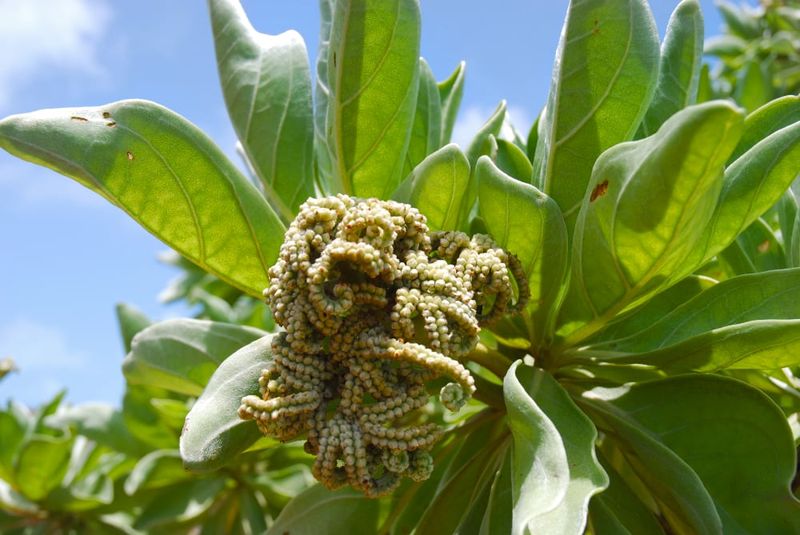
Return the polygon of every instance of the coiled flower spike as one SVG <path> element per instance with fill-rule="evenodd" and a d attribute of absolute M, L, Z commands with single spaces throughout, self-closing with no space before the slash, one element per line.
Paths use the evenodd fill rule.
<path fill-rule="evenodd" d="M 440 400 L 447 409 L 457 411 L 476 390 L 469 371 L 457 360 L 475 347 L 480 326 L 524 306 L 529 296 L 525 275 L 515 257 L 494 244 L 488 236 L 478 235 L 471 238 L 461 232 L 429 232 L 424 216 L 411 206 L 391 201 L 340 196 L 307 200 L 287 231 L 277 263 L 269 270 L 270 284 L 264 293 L 277 323 L 285 329 L 272 339 L 273 359 L 260 376 L 260 395 L 245 396 L 239 411 L 240 418 L 254 420 L 264 434 L 286 441 L 306 434 L 306 451 L 316 456 L 312 474 L 331 490 L 347 484 L 372 497 L 388 494 L 406 477 L 422 482 L 434 468 L 429 451 L 443 432 L 436 424 L 404 425 L 399 423 L 429 402 L 426 383 L 441 376 L 452 380 L 441 389 Z"/>

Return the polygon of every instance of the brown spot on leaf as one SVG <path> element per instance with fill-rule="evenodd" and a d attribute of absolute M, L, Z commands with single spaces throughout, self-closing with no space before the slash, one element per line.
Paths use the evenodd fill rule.
<path fill-rule="evenodd" d="M 111 114 L 108 112 L 103 112 L 102 115 L 102 117 L 107 119 L 110 118 L 111 118 Z"/>
<path fill-rule="evenodd" d="M 770 244 L 769 240 L 765 240 L 765 241 L 758 245 L 757 249 L 758 249 L 759 253 L 767 253 L 770 248 Z"/>
<path fill-rule="evenodd" d="M 106 126 L 111 127 L 115 127 L 117 123 L 112 121 L 112 122 L 107 123 Z"/>
<path fill-rule="evenodd" d="M 74 121 L 85 122 L 89 121 L 88 120 L 87 118 L 79 116 L 71 116 L 70 119 Z"/>
<path fill-rule="evenodd" d="M 600 32 L 600 23 L 599 19 L 594 19 L 593 22 L 592 34 L 597 36 Z"/>
<path fill-rule="evenodd" d="M 598 198 L 606 194 L 608 189 L 608 184 L 609 186 L 608 180 L 604 180 L 604 181 L 596 185 L 591 193 L 590 198 L 590 202 L 594 202 Z"/>
<path fill-rule="evenodd" d="M 134 161 L 134 154 L 132 152 L 128 151 L 127 150 L 126 156 L 127 154 L 127 159 L 132 161 L 133 159 Z"/>

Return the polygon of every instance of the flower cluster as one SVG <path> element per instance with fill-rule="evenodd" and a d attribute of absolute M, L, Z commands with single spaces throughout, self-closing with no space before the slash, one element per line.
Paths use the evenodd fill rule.
<path fill-rule="evenodd" d="M 475 391 L 473 376 L 457 359 L 473 349 L 481 325 L 524 305 L 528 295 L 527 283 L 516 258 L 496 246 L 488 236 L 470 236 L 457 232 L 430 233 L 423 215 L 411 206 L 395 202 L 353 198 L 341 195 L 306 201 L 286 234 L 277 263 L 269 270 L 270 286 L 264 291 L 277 323 L 285 329 L 273 338 L 272 359 L 260 377 L 260 395 L 245 396 L 238 412 L 243 419 L 254 419 L 264 434 L 288 441 L 306 432 L 306 451 L 317 456 L 312 473 L 329 489 L 348 484 L 372 497 L 389 493 L 407 476 L 418 482 L 427 478 L 434 467 L 429 451 L 442 432 L 436 424 L 412 421 L 415 412 L 430 401 L 426 383 L 441 376 L 450 379 L 438 396 L 445 407 L 456 412 Z"/>

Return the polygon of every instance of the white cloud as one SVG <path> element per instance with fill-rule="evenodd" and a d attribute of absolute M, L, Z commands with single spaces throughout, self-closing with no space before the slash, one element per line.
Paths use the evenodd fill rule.
<path fill-rule="evenodd" d="M 57 369 L 77 369 L 84 365 L 87 359 L 85 354 L 71 347 L 68 342 L 64 333 L 56 328 L 21 318 L 15 320 L 0 327 L 0 357 L 10 357 L 14 360 L 21 371 L 45 371 Z"/>
<path fill-rule="evenodd" d="M 0 0 L 0 81 L 0 105 L 6 102 L 13 94 L 26 86 L 32 78 L 45 69 L 67 70 L 95 77 L 103 75 L 97 57 L 98 46 L 111 18 L 111 12 L 105 0 Z"/>
<path fill-rule="evenodd" d="M 495 108 L 476 106 L 470 106 L 462 111 L 459 115 L 453 130 L 452 141 L 458 144 L 463 148 L 468 147 L 473 137 L 490 116 L 494 112 Z M 528 131 L 533 121 L 531 113 L 522 107 L 513 105 L 508 107 L 508 113 L 514 127 L 524 140 L 527 136 Z M 511 135 L 510 131 L 506 129 L 508 125 L 504 125 L 504 128 L 501 132 L 501 137 L 508 139 Z"/>

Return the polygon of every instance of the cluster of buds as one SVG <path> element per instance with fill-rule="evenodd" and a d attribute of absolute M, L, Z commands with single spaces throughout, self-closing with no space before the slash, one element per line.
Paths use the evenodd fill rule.
<path fill-rule="evenodd" d="M 476 390 L 469 371 L 457 360 L 475 347 L 480 325 L 525 305 L 528 294 L 526 279 L 516 259 L 483 234 L 471 238 L 461 232 L 429 232 L 424 216 L 411 206 L 395 202 L 338 196 L 306 201 L 285 235 L 278 262 L 269 270 L 270 286 L 264 291 L 277 323 L 285 329 L 273 338 L 271 360 L 260 376 L 260 394 L 244 397 L 238 415 L 256 421 L 262 433 L 287 441 L 306 434 L 305 450 L 316 456 L 312 474 L 331 490 L 347 484 L 374 498 L 392 491 L 405 476 L 419 482 L 428 478 L 434 466 L 429 451 L 442 433 L 438 425 L 413 419 L 430 400 L 426 385 L 439 376 L 450 379 L 438 395 L 444 407 L 456 412 Z"/>

